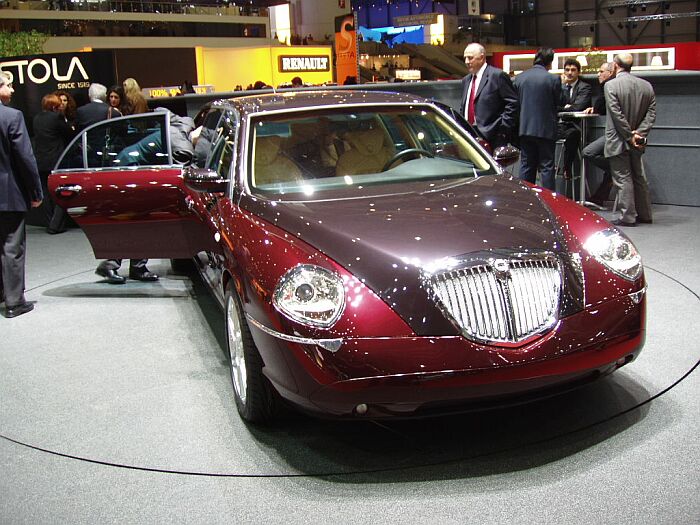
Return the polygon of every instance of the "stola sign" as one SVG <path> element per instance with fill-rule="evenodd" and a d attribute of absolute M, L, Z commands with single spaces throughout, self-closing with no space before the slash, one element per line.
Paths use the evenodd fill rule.
<path fill-rule="evenodd" d="M 324 55 L 317 56 L 278 56 L 279 72 L 323 72 L 330 71 L 329 57 Z"/>
<path fill-rule="evenodd" d="M 63 90 L 69 92 L 79 104 L 87 102 L 87 91 L 90 84 L 96 82 L 109 86 L 115 83 L 116 77 L 113 53 L 109 51 L 64 53 L 14 57 L 0 60 L 0 71 L 9 73 L 12 78 L 15 91 L 10 104 L 24 113 L 28 128 L 31 134 L 33 117 L 41 111 L 41 101 L 43 96 L 57 90 Z"/>

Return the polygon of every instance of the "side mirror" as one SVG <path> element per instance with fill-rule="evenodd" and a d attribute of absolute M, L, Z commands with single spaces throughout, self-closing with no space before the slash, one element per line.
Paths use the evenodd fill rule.
<path fill-rule="evenodd" d="M 214 193 L 225 192 L 230 179 L 222 178 L 216 171 L 208 169 L 191 167 L 188 167 L 183 170 L 183 179 L 187 187 L 198 192 L 205 192 Z"/>
<path fill-rule="evenodd" d="M 509 144 L 508 145 L 497 147 L 493 155 L 493 156 L 496 161 L 501 167 L 505 167 L 514 164 L 519 158 L 520 153 L 518 148 L 517 148 Z"/>

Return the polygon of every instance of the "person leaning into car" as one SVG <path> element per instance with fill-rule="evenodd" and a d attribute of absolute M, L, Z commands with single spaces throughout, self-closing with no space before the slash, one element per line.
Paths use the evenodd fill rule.
<path fill-rule="evenodd" d="M 26 300 L 24 293 L 25 283 L 25 253 L 26 243 L 25 216 L 30 207 L 39 207 L 43 199 L 40 177 L 23 115 L 20 111 L 6 106 L 9 102 L 14 91 L 10 74 L 0 71 L 0 295 L 5 303 L 5 317 L 13 318 L 33 310 L 34 305 Z"/>
<path fill-rule="evenodd" d="M 122 259 L 108 259 L 101 262 L 94 272 L 99 276 L 103 277 L 108 284 L 124 284 L 127 280 L 125 276 L 120 275 L 118 271 L 122 263 Z M 147 266 L 148 259 L 130 259 L 129 278 L 142 281 L 156 281 L 159 279 L 158 275 L 148 269 Z M 109 109 L 111 106 L 105 103 L 102 120 L 121 116 L 121 112 L 115 108 L 111 108 L 118 115 L 111 115 Z M 124 112 L 129 115 L 137 113 L 135 105 L 130 103 L 126 106 L 123 106 Z M 126 86 L 128 80 L 131 89 L 137 89 L 133 86 L 139 87 L 135 80 L 131 79 L 127 79 L 124 84 Z M 106 99 L 107 89 L 103 86 L 101 86 L 100 92 L 103 96 L 99 99 L 104 102 Z M 142 106 L 139 102 L 139 108 L 145 112 L 148 110 L 147 105 L 144 110 Z"/>
<path fill-rule="evenodd" d="M 483 46 L 477 43 L 471 43 L 464 49 L 464 59 L 469 71 L 462 81 L 463 87 L 462 101 L 460 107 L 464 116 L 490 144 L 493 149 L 508 143 L 514 133 L 519 110 L 519 103 L 517 94 L 510 78 L 505 72 L 486 63 L 485 50 Z"/>

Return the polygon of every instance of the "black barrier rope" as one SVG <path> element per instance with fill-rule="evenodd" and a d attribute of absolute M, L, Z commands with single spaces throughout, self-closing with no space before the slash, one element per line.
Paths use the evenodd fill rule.
<path fill-rule="evenodd" d="M 527 443 L 501 449 L 468 456 L 464 456 L 414 465 L 407 465 L 348 471 L 335 471 L 314 473 L 252 474 L 216 473 L 143 467 L 93 459 L 55 451 L 26 443 L 1 434 L 0 439 L 22 446 L 26 448 L 60 457 L 88 463 L 136 471 L 203 477 L 222 478 L 314 478 L 345 477 L 403 471 L 442 466 L 472 460 L 480 459 L 546 443 L 564 438 L 609 422 L 645 406 L 674 388 L 684 380 L 700 366 L 700 358 L 694 365 L 684 374 L 669 386 L 647 399 L 623 411 L 584 426 Z M 661 271 L 649 267 L 644 268 L 653 271 L 669 279 L 688 291 L 700 302 L 700 296 L 686 285 Z M 376 422 L 371 422 L 387 430 L 386 426 Z M 87 272 L 79 272 L 71 276 L 79 275 Z"/>

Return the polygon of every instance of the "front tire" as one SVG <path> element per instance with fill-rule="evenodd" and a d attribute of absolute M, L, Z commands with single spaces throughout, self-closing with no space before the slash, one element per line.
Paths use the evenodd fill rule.
<path fill-rule="evenodd" d="M 226 339 L 229 356 L 230 371 L 236 405 L 240 416 L 246 421 L 252 423 L 270 423 L 276 418 L 279 404 L 275 392 L 267 379 L 262 372 L 263 362 L 255 344 L 242 312 L 240 300 L 230 283 L 226 289 L 225 306 Z"/>

